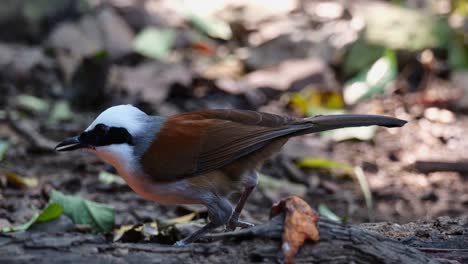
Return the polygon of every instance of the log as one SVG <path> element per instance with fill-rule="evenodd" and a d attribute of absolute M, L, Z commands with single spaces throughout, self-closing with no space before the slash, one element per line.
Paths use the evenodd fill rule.
<path fill-rule="evenodd" d="M 232 232 L 212 234 L 205 237 L 203 242 L 195 243 L 186 247 L 178 247 L 153 243 L 114 243 L 104 236 L 70 232 L 62 233 L 27 232 L 4 234 L 0 234 L 0 263 L 122 263 L 229 263 L 276 262 L 281 243 L 283 215 L 279 215 L 268 222 L 249 229 Z M 468 263 L 468 253 L 466 249 L 468 242 L 468 229 L 465 221 L 453 220 L 442 222 L 438 220 L 431 222 L 402 225 L 383 223 L 356 225 L 342 225 L 321 218 L 318 224 L 321 238 L 318 243 L 307 242 L 301 249 L 295 259 L 296 263 L 460 263 Z M 428 237 L 421 229 L 433 235 Z"/>

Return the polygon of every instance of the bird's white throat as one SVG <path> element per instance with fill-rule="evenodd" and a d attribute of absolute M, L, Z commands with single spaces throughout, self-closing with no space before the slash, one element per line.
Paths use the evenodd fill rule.
<path fill-rule="evenodd" d="M 109 163 L 115 167 L 121 176 L 125 178 L 133 175 L 139 172 L 139 168 L 138 163 L 135 157 L 133 147 L 127 144 L 111 144 L 113 145 L 101 146 L 94 148 L 96 149 L 90 151 L 95 154 L 103 160 Z"/>
<path fill-rule="evenodd" d="M 149 198 L 147 189 L 149 187 L 146 181 L 147 179 L 146 175 L 142 171 L 134 154 L 133 146 L 126 144 L 115 144 L 111 145 L 98 147 L 91 151 L 103 160 L 108 163 L 114 166 L 118 173 L 134 191 L 145 197 Z"/>

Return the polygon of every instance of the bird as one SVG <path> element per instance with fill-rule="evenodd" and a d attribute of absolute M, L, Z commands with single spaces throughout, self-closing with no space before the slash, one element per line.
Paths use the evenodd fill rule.
<path fill-rule="evenodd" d="M 64 140 L 55 147 L 56 151 L 68 151 L 83 149 L 92 153 L 113 166 L 134 192 L 149 200 L 165 204 L 200 204 L 206 206 L 209 218 L 209 222 L 198 230 L 174 244 L 178 246 L 188 245 L 214 229 L 224 226 L 226 231 L 232 231 L 238 228 L 247 228 L 254 225 L 238 219 L 248 198 L 258 183 L 258 171 L 263 163 L 274 154 L 292 137 L 340 128 L 376 125 L 386 127 L 402 127 L 407 121 L 387 116 L 342 114 L 343 115 L 322 115 L 304 118 L 285 116 L 248 110 L 222 109 L 205 110 L 176 114 L 168 117 L 148 115 L 133 105 L 117 105 L 104 110 L 81 134 Z M 233 193 L 241 194 L 234 208 L 229 198 Z"/>

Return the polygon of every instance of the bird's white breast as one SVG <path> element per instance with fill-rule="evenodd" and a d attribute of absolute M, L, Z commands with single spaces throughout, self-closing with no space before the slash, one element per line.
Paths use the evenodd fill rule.
<path fill-rule="evenodd" d="M 96 150 L 90 150 L 102 159 L 115 167 L 119 174 L 127 183 L 133 191 L 147 199 L 162 203 L 175 204 L 196 204 L 201 202 L 198 193 L 194 192 L 186 180 L 182 180 L 165 183 L 159 183 L 154 181 L 150 176 L 143 172 L 140 165 L 133 152 L 133 147 L 127 144 L 114 144 L 106 146 L 96 147 Z"/>

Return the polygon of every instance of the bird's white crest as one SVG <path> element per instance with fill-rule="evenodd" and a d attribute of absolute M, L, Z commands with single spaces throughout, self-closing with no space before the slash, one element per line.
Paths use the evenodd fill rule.
<path fill-rule="evenodd" d="M 121 127 L 126 128 L 131 135 L 135 135 L 139 132 L 144 128 L 142 121 L 146 114 L 137 108 L 133 106 L 128 104 L 129 105 L 120 105 L 111 107 L 102 112 L 92 123 L 85 131 L 91 130 L 98 124 L 103 124 L 110 127 Z"/>

